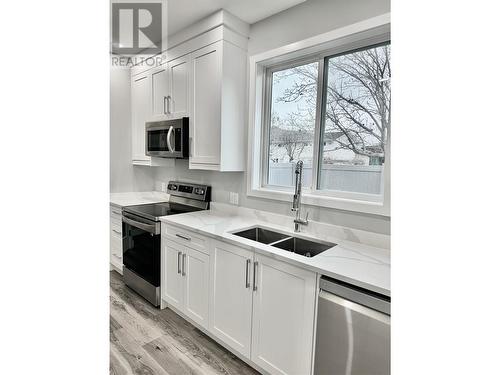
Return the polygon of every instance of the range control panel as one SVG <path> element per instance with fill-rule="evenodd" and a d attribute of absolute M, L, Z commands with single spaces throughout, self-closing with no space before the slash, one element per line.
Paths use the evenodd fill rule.
<path fill-rule="evenodd" d="M 181 182 L 173 181 L 169 181 L 167 188 L 167 192 L 172 195 L 177 196 L 193 199 L 199 200 L 207 202 L 210 201 L 210 192 L 211 188 L 207 185 L 203 185 Z"/>

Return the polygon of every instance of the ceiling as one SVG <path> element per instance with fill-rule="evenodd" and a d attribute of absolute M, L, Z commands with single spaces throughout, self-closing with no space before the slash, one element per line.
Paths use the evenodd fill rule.
<path fill-rule="evenodd" d="M 307 0 L 168 0 L 168 31 L 169 35 L 173 34 L 220 9 L 224 9 L 235 15 L 247 23 L 251 24 L 305 1 Z"/>

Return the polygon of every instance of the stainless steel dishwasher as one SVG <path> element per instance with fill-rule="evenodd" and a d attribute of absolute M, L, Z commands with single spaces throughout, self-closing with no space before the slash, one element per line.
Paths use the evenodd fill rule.
<path fill-rule="evenodd" d="M 318 310 L 315 357 L 315 375 L 390 375 L 390 298 L 322 276 L 320 280 L 320 289 L 318 305 Z"/>

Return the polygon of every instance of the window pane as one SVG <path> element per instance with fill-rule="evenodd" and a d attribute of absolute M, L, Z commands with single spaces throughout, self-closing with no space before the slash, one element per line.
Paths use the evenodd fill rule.
<path fill-rule="evenodd" d="M 320 175 L 318 188 L 372 194 L 381 194 L 382 190 L 386 140 L 385 139 L 386 131 L 390 125 L 391 90 L 390 85 L 391 70 L 390 61 L 390 45 L 388 44 L 327 59 L 325 66 L 327 75 L 326 90 L 322 135 Z"/>
<path fill-rule="evenodd" d="M 310 188 L 312 184 L 312 173 L 313 149 L 316 109 L 318 62 L 307 64 L 274 72 L 272 76 L 269 137 L 269 161 L 268 184 L 282 186 L 294 186 L 294 165 L 299 160 L 304 161 L 303 178 L 303 188 Z"/>

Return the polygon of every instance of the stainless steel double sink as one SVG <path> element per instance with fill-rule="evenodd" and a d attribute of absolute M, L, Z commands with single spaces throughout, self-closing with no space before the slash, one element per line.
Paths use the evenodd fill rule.
<path fill-rule="evenodd" d="M 283 233 L 277 232 L 261 227 L 255 227 L 233 233 L 233 234 L 241 237 L 288 251 L 307 257 L 313 257 L 335 246 L 337 244 L 320 241 L 313 241 Z"/>

